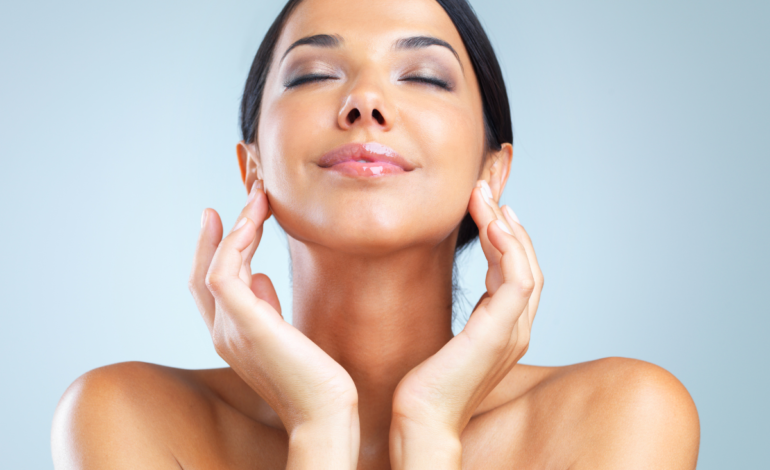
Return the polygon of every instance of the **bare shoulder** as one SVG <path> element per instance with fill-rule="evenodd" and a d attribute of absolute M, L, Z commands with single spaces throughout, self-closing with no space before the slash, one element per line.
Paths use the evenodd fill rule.
<path fill-rule="evenodd" d="M 693 400 L 681 382 L 665 369 L 643 361 L 623 358 L 607 358 L 563 367 L 517 366 L 499 386 L 497 405 L 481 413 L 469 427 L 476 435 L 472 440 L 485 441 L 488 446 L 493 434 L 503 466 L 514 464 L 519 468 L 568 468 L 572 469 L 649 468 L 694 469 L 696 464 L 699 441 L 699 420 Z M 469 460 L 475 459 L 474 452 L 469 452 Z M 507 394 L 508 400 L 499 399 Z"/>
<path fill-rule="evenodd" d="M 254 442 L 280 440 L 280 433 L 240 413 L 208 384 L 213 379 L 229 380 L 225 370 L 198 371 L 177 369 L 139 362 L 127 362 L 95 369 L 79 377 L 64 393 L 55 412 L 52 428 L 52 451 L 56 469 L 127 468 L 187 468 L 186 461 L 194 461 L 199 468 L 237 468 L 225 459 L 229 456 L 236 456 L 254 468 L 266 468 L 274 465 L 255 465 L 255 459 L 262 459 L 260 463 L 273 464 L 267 455 L 242 455 L 240 442 L 250 438 Z M 230 426 L 222 433 L 221 426 Z"/>
<path fill-rule="evenodd" d="M 700 426 L 696 407 L 689 393 L 679 380 L 663 368 L 647 362 L 624 358 L 606 358 L 563 368 L 542 384 L 544 393 L 551 389 L 554 396 L 565 400 L 564 410 L 580 420 L 574 422 L 583 449 L 595 449 L 577 454 L 573 468 L 662 468 L 695 469 L 700 437 Z M 559 394 L 558 390 L 570 390 Z"/>

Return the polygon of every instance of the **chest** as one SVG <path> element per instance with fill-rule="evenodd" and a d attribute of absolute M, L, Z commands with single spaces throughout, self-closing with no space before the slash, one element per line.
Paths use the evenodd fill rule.
<path fill-rule="evenodd" d="M 543 415 L 542 410 L 533 410 L 533 404 L 516 401 L 473 418 L 462 435 L 464 469 L 567 469 L 574 462 L 575 442 L 561 436 L 570 436 L 568 420 L 559 419 L 557 411 L 553 416 Z M 212 422 L 180 434 L 172 447 L 183 469 L 285 469 L 288 453 L 288 439 L 285 432 L 254 421 L 230 409 L 220 409 Z M 390 467 L 387 456 L 387 448 L 379 452 L 359 456 L 359 470 L 371 470 Z M 366 449 L 362 446 L 361 453 L 366 454 Z"/>

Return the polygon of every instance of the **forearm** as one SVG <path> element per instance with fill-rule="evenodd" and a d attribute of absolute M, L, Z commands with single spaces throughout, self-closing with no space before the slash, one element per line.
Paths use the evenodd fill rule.
<path fill-rule="evenodd" d="M 351 413 L 337 416 L 331 419 L 320 422 L 309 422 L 298 426 L 289 433 L 289 450 L 287 466 L 288 470 L 322 469 L 339 470 L 354 470 L 357 466 L 360 437 L 360 430 L 358 413 L 356 408 Z"/>
<path fill-rule="evenodd" d="M 461 470 L 462 452 L 462 447 L 459 437 L 450 432 L 439 429 L 433 429 L 425 427 L 411 421 L 394 419 L 390 432 L 390 451 L 391 467 L 395 470 L 413 470 L 429 468 L 439 470 Z"/>

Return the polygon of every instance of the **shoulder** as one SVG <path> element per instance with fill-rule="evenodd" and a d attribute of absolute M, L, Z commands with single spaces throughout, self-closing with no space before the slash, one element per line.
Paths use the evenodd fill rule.
<path fill-rule="evenodd" d="M 700 426 L 696 407 L 688 391 L 676 377 L 661 367 L 642 361 L 623 358 L 607 358 L 575 368 L 573 381 L 584 390 L 584 401 L 578 405 L 586 419 L 581 427 L 586 436 L 585 445 L 595 445 L 605 451 L 585 455 L 577 468 L 618 468 L 695 468 L 697 459 L 700 436 Z"/>
<path fill-rule="evenodd" d="M 142 416 L 140 410 L 168 409 L 168 407 L 188 406 L 194 402 L 199 406 L 204 398 L 204 388 L 196 376 L 199 371 L 192 371 L 177 369 L 141 362 L 125 362 L 98 368 L 84 374 L 74 381 L 65 392 L 58 405 L 55 418 L 66 416 L 77 418 L 86 418 L 95 413 L 100 415 L 104 413 L 115 414 L 130 412 L 132 417 Z"/>
<path fill-rule="evenodd" d="M 634 425 L 637 429 L 641 426 L 652 426 L 665 424 L 679 430 L 699 430 L 698 415 L 692 398 L 681 382 L 668 371 L 656 365 L 640 360 L 616 357 L 611 357 L 558 369 L 540 385 L 545 388 L 552 386 L 567 386 L 571 392 L 568 402 L 575 410 L 588 413 L 598 422 L 622 426 Z"/>
<path fill-rule="evenodd" d="M 700 438 L 700 426 L 696 407 L 689 393 L 680 381 L 668 371 L 651 363 L 627 358 L 612 357 L 589 362 L 552 369 L 543 380 L 531 390 L 534 404 L 540 403 L 559 410 L 562 423 L 582 450 L 576 454 L 572 468 L 695 468 Z"/>
<path fill-rule="evenodd" d="M 95 369 L 81 376 L 66 390 L 57 407 L 52 426 L 52 453 L 56 469 L 137 468 L 246 468 L 282 468 L 285 464 L 287 446 L 285 432 L 270 425 L 270 419 L 278 419 L 264 409 L 264 403 L 231 369 L 185 370 L 138 362 L 126 362 Z"/>
<path fill-rule="evenodd" d="M 144 466 L 153 463 L 161 469 L 164 462 L 170 466 L 176 463 L 165 439 L 165 427 L 183 424 L 175 421 L 184 414 L 172 413 L 175 408 L 195 406 L 201 414 L 211 413 L 211 409 L 181 370 L 138 362 L 127 362 L 99 368 L 86 373 L 73 382 L 61 398 L 54 415 L 52 430 L 52 450 L 56 468 L 97 468 L 110 465 L 113 459 L 124 462 L 128 466 Z"/>
<path fill-rule="evenodd" d="M 668 403 L 672 401 L 679 405 L 692 404 L 690 395 L 678 379 L 669 372 L 659 366 L 640 360 L 618 357 L 610 357 L 593 361 L 560 367 L 545 368 L 550 370 L 543 376 L 543 380 L 535 386 L 545 388 L 558 384 L 567 385 L 580 392 L 582 398 L 599 398 L 603 401 L 617 401 L 620 406 L 629 399 L 648 401 L 649 400 L 662 400 Z"/>
<path fill-rule="evenodd" d="M 693 400 L 681 382 L 665 369 L 643 361 L 614 357 L 562 367 L 544 367 L 517 365 L 497 388 L 495 404 L 480 412 L 470 429 L 474 437 L 470 441 L 493 443 L 504 465 L 515 464 L 526 468 L 559 467 L 575 469 L 634 468 L 664 468 L 695 469 L 699 442 L 699 420 Z M 480 454 L 482 460 L 489 459 Z"/>

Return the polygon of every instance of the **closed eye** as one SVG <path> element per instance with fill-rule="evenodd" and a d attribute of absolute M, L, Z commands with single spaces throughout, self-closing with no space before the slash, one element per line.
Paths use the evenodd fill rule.
<path fill-rule="evenodd" d="M 451 90 L 452 88 L 449 83 L 445 81 L 435 77 L 413 76 L 409 77 L 405 77 L 400 79 L 399 81 L 411 81 L 436 86 L 443 89 L 447 90 Z"/>
<path fill-rule="evenodd" d="M 307 83 L 324 81 L 325 80 L 337 80 L 338 78 L 334 76 L 318 74 L 309 74 L 307 75 L 301 76 L 294 79 L 290 80 L 283 85 L 287 88 L 291 88 L 299 86 Z"/>

